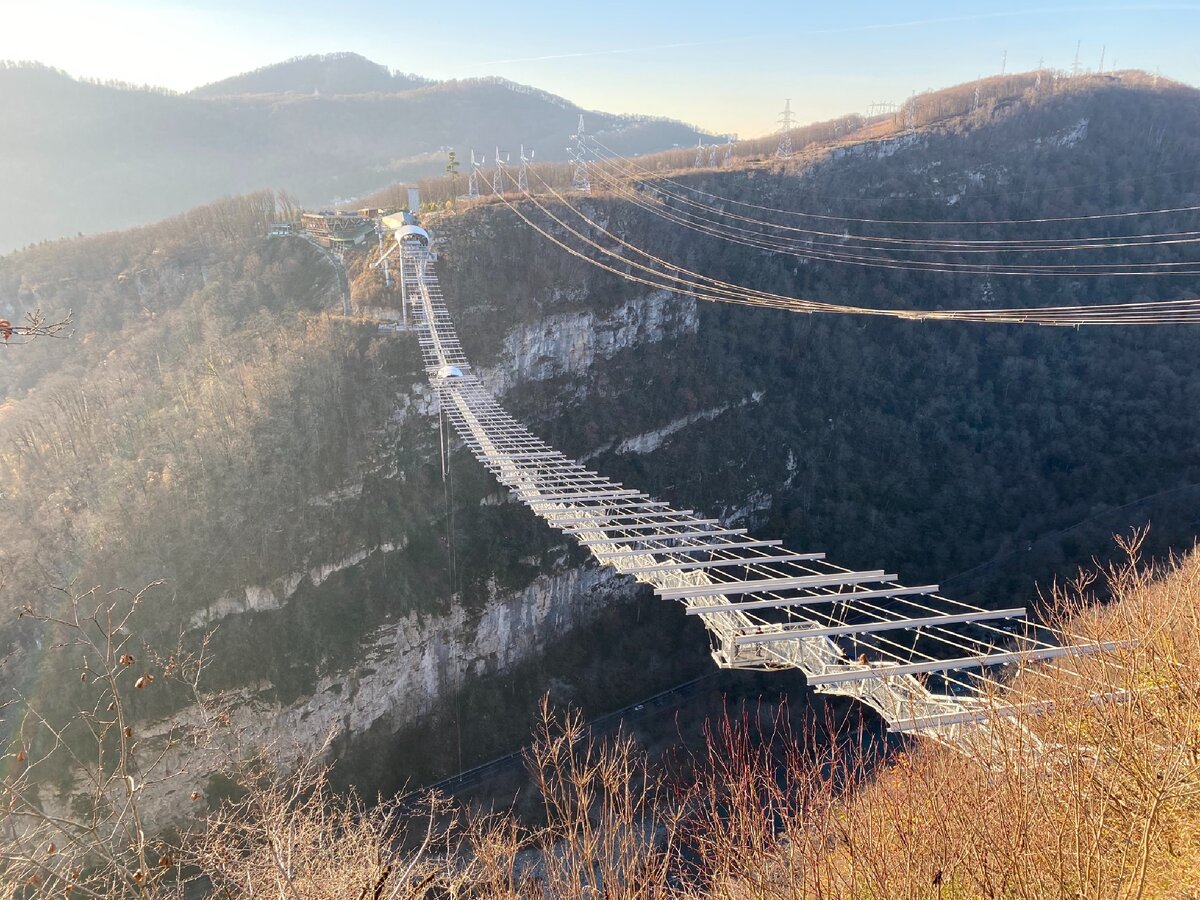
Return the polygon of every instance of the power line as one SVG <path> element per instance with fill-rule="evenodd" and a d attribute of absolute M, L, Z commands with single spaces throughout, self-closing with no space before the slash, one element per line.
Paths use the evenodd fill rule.
<path fill-rule="evenodd" d="M 863 266 L 918 271 L 981 273 L 1011 276 L 1046 275 L 1077 276 L 1189 275 L 1200 274 L 1200 261 L 1162 261 L 1117 265 L 1109 263 L 1076 263 L 1068 264 L 947 262 L 942 260 L 898 259 L 872 251 L 914 254 L 923 252 L 956 253 L 1041 253 L 1066 250 L 1097 250 L 1157 244 L 1200 244 L 1200 232 L 1172 233 L 1170 239 L 1137 241 L 1119 239 L 1120 243 L 1069 244 L 999 247 L 927 246 L 925 241 L 882 238 L 900 243 L 915 243 L 917 247 L 867 244 L 860 246 L 852 244 L 850 235 L 823 234 L 836 239 L 828 241 L 808 237 L 802 240 L 781 238 L 726 223 L 716 222 L 649 201 L 637 192 L 606 176 L 601 168 L 597 173 L 608 189 L 618 196 L 660 217 L 694 231 L 746 247 L 803 258 Z"/>
<path fill-rule="evenodd" d="M 831 221 L 873 224 L 959 227 L 964 225 L 977 226 L 998 226 L 1120 219 L 1200 211 L 1200 205 L 1068 216 L 978 220 L 931 219 L 890 219 L 819 214 L 755 204 L 702 190 L 641 167 L 635 161 L 621 156 L 592 136 L 592 143 L 658 182 L 667 183 L 698 196 L 706 197 L 713 201 L 750 209 L 803 218 Z M 1084 183 L 1044 189 L 1048 191 L 1073 190 L 1122 182 L 1200 172 L 1200 169 L 1184 169 L 1114 180 Z M 980 197 L 1012 196 L 1026 191 L 1005 192 L 976 195 Z M 819 198 L 817 199 L 862 200 L 873 198 L 842 198 Z"/>
<path fill-rule="evenodd" d="M 1130 235 L 1098 235 L 1075 238 L 972 239 L 902 238 L 886 235 L 857 235 L 847 231 L 837 232 L 785 225 L 726 211 L 642 181 L 655 194 L 708 213 L 710 221 L 728 228 L 710 216 L 718 216 L 776 230 L 814 237 L 836 239 L 840 244 L 859 241 L 876 241 L 897 246 L 915 245 L 922 249 L 964 252 L 990 252 L 1046 250 L 1056 251 L 1141 246 L 1157 243 L 1193 243 L 1200 230 L 1159 232 Z M 606 180 L 615 190 L 634 191 L 632 187 L 609 175 Z M 614 159 L 624 160 L 618 156 L 600 159 L 612 165 Z M 628 172 L 620 171 L 620 175 L 630 177 Z"/>
<path fill-rule="evenodd" d="M 627 280 L 704 299 L 812 313 L 833 313 L 889 317 L 911 320 L 944 320 L 1064 326 L 1081 325 L 1200 323 L 1200 299 L 1063 307 L 951 310 L 885 309 L 828 303 L 750 289 L 699 274 L 652 255 L 606 230 L 570 204 L 543 181 L 543 186 L 568 209 L 612 245 L 619 245 L 648 262 L 640 263 L 600 243 L 572 226 L 549 210 L 531 193 L 526 197 L 538 210 L 570 235 L 622 266 L 644 273 L 640 275 L 594 258 L 538 225 L 505 197 L 499 198 L 524 221 L 553 243 L 575 256 Z"/>

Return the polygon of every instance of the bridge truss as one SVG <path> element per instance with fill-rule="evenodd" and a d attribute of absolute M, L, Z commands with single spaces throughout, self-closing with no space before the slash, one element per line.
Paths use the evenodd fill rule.
<path fill-rule="evenodd" d="M 411 305 L 428 376 L 442 409 L 467 447 L 512 495 L 551 525 L 585 545 L 597 561 L 650 586 L 659 597 L 679 601 L 706 626 L 711 636 L 714 660 L 721 667 L 758 670 L 801 669 L 815 691 L 852 697 L 879 711 L 893 731 L 918 733 L 970 753 L 999 740 L 998 728 L 1030 703 L 1013 701 L 1009 688 L 988 674 L 1000 666 L 1023 666 L 1028 673 L 1055 677 L 1054 658 L 1112 648 L 1102 644 L 1064 642 L 1062 634 L 1030 619 L 1024 607 L 990 610 L 940 596 L 937 585 L 905 586 L 884 570 L 852 571 L 827 562 L 820 552 L 792 552 L 779 541 L 758 539 L 691 510 L 680 510 L 608 479 L 553 449 L 505 412 L 474 375 L 456 333 L 439 286 L 432 253 L 423 244 L 405 243 L 400 249 L 403 289 Z"/>

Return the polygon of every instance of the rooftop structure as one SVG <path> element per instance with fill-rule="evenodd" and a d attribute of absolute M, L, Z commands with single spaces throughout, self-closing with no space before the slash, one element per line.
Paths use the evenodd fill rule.
<path fill-rule="evenodd" d="M 343 212 L 325 211 L 302 214 L 300 224 L 301 228 L 319 242 L 330 247 L 346 247 L 364 244 L 374 230 L 375 222 L 373 216 L 362 214 L 377 212 L 373 210 L 360 210 L 356 212 Z"/>

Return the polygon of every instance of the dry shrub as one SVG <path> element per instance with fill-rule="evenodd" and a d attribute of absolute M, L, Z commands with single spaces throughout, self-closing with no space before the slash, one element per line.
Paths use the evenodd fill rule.
<path fill-rule="evenodd" d="M 629 737 L 595 741 L 576 712 L 558 716 L 546 704 L 528 759 L 545 821 L 527 826 L 508 813 L 478 815 L 431 796 L 417 812 L 386 803 L 371 807 L 331 791 L 322 768 L 310 761 L 283 775 L 268 766 L 248 766 L 239 779 L 245 794 L 216 813 L 176 850 L 175 869 L 201 875 L 220 897 L 515 900 L 527 898 L 700 898 L 774 900 L 809 898 L 1134 898 L 1200 896 L 1200 554 L 1194 553 L 1157 573 L 1138 566 L 1136 538 L 1128 543 L 1129 560 L 1102 573 L 1115 601 L 1102 607 L 1087 605 L 1088 580 L 1059 593 L 1061 614 L 1079 640 L 1118 641 L 1115 652 L 1043 662 L 1015 674 L 1012 691 L 1043 698 L 1037 710 L 1015 705 L 999 690 L 991 723 L 975 729 L 979 751 L 971 757 L 920 739 L 879 765 L 858 732 L 814 728 L 795 739 L 784 727 L 760 741 L 761 724 L 746 717 L 716 730 L 688 788 L 671 788 Z M 62 873 L 49 885 L 43 874 L 60 867 L 61 851 L 25 841 L 21 857 L 0 854 L 0 900 L 65 894 Z M 138 832 L 109 846 L 113 870 L 128 875 L 152 847 Z M 173 879 L 124 880 L 125 896 L 166 897 L 179 887 Z M 121 667 L 106 647 L 110 671 Z M 76 853 L 87 853 L 85 834 Z"/>
<path fill-rule="evenodd" d="M 394 804 L 380 804 L 368 810 L 355 796 L 336 796 L 329 788 L 325 768 L 309 760 L 284 775 L 267 765 L 252 767 L 240 777 L 245 793 L 209 819 L 206 829 L 190 846 L 189 862 L 210 881 L 214 897 L 270 897 L 298 900 L 333 900 L 337 898 L 360 898 L 373 900 L 424 897 L 431 886 L 452 887 L 456 876 L 444 862 L 452 853 L 456 819 L 445 801 L 431 797 L 421 814 L 403 814 Z M 422 829 L 413 846 L 414 829 Z"/>
<path fill-rule="evenodd" d="M 558 716 L 544 702 L 538 734 L 528 753 L 528 763 L 544 804 L 545 823 L 523 827 L 510 815 L 467 814 L 436 795 L 427 797 L 420 813 L 387 802 L 368 808 L 352 795 L 335 795 L 329 788 L 324 767 L 310 760 L 283 774 L 269 764 L 251 766 L 235 778 L 244 794 L 210 818 L 203 833 L 190 843 L 189 863 L 208 878 L 217 897 L 270 896 L 296 900 L 444 898 L 468 897 L 492 900 L 583 897 L 644 898 L 666 896 L 667 866 L 671 859 L 672 812 L 662 787 L 631 740 L 621 735 L 606 743 L 592 740 L 577 711 Z"/>
<path fill-rule="evenodd" d="M 171 763 L 171 750 L 186 745 L 197 760 L 207 747 L 205 727 L 154 729 L 133 714 L 133 695 L 171 689 L 195 696 L 197 682 L 206 663 L 205 643 L 195 655 L 181 649 L 165 659 L 135 639 L 129 626 L 137 607 L 147 600 L 153 584 L 139 593 L 89 591 L 81 595 L 63 591 L 62 611 L 52 614 L 25 608 L 19 614 L 43 624 L 51 660 L 78 673 L 80 710 L 64 719 L 16 692 L 0 699 L 0 720 L 9 726 L 11 736 L 0 757 L 0 898 L 80 897 L 137 898 L 173 896 L 181 892 L 179 847 L 173 841 L 147 832 L 148 801 L 189 773 Z"/>
<path fill-rule="evenodd" d="M 543 878 L 529 880 L 526 887 L 545 897 L 653 898 L 667 895 L 667 877 L 674 854 L 678 815 L 666 794 L 662 780 L 651 772 L 647 759 L 628 736 L 620 735 L 605 743 L 592 740 L 577 711 L 558 717 L 543 699 L 539 732 L 526 760 L 544 804 L 545 826 L 534 830 L 528 842 L 540 851 Z"/>
<path fill-rule="evenodd" d="M 829 722 L 807 721 L 800 736 L 792 734 L 785 708 L 768 720 L 743 710 L 740 720 L 725 719 L 708 733 L 708 753 L 697 770 L 692 787 L 684 796 L 688 814 L 679 842 L 686 850 L 688 880 L 696 894 L 726 900 L 801 896 L 826 857 L 840 795 L 855 791 L 865 777 L 866 761 L 873 756 L 860 731 L 841 732 Z"/>
<path fill-rule="evenodd" d="M 1011 708 L 979 732 L 979 752 L 971 758 L 929 741 L 916 744 L 837 801 L 826 778 L 826 806 L 796 812 L 779 828 L 785 839 L 761 842 L 765 855 L 747 854 L 753 876 L 716 860 L 714 895 L 733 897 L 1037 897 L 1114 898 L 1195 896 L 1200 890 L 1200 626 L 1200 555 L 1194 553 L 1158 573 L 1138 566 L 1138 537 L 1126 543 L 1129 560 L 1103 572 L 1114 602 L 1098 608 L 1086 606 L 1087 579 L 1058 597 L 1077 639 L 1121 642 L 1116 652 L 1069 658 L 1020 672 L 1012 684 L 1047 701 L 1037 709 Z M 745 814 L 754 810 L 750 800 L 744 810 L 726 820 L 745 834 Z"/>
<path fill-rule="evenodd" d="M 1118 652 L 1073 659 L 1061 668 L 1070 674 L 1052 684 L 1059 689 L 1054 710 L 1041 723 L 1043 737 L 1054 745 L 1052 775 L 1060 795 L 1055 806 L 1056 824 L 1069 838 L 1057 856 L 1062 879 L 1085 896 L 1183 896 L 1200 891 L 1200 663 L 1200 554 L 1195 551 L 1159 573 L 1136 565 L 1140 534 L 1125 544 L 1130 561 L 1104 572 L 1115 601 L 1073 617 L 1072 628 L 1086 639 L 1122 642 Z"/>

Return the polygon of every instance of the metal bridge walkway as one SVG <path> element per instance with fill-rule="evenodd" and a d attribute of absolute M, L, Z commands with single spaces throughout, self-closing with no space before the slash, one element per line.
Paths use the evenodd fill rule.
<path fill-rule="evenodd" d="M 1018 664 L 1104 649 L 1095 643 L 1060 646 L 1055 633 L 1027 619 L 1025 608 L 987 610 L 937 595 L 938 585 L 903 586 L 884 570 L 850 571 L 825 561 L 823 553 L 787 551 L 778 540 L 760 540 L 689 510 L 679 510 L 604 477 L 548 446 L 503 410 L 473 374 L 443 300 L 429 250 L 407 241 L 401 248 L 401 286 L 414 315 L 426 370 L 444 413 L 475 456 L 516 497 L 547 522 L 585 545 L 598 561 L 651 586 L 660 597 L 681 601 L 710 631 L 715 662 L 722 667 L 750 669 L 800 668 L 816 691 L 851 696 L 875 708 L 895 731 L 916 732 L 970 752 L 1012 706 L 997 706 L 988 689 L 999 683 L 983 676 L 990 666 Z"/>

